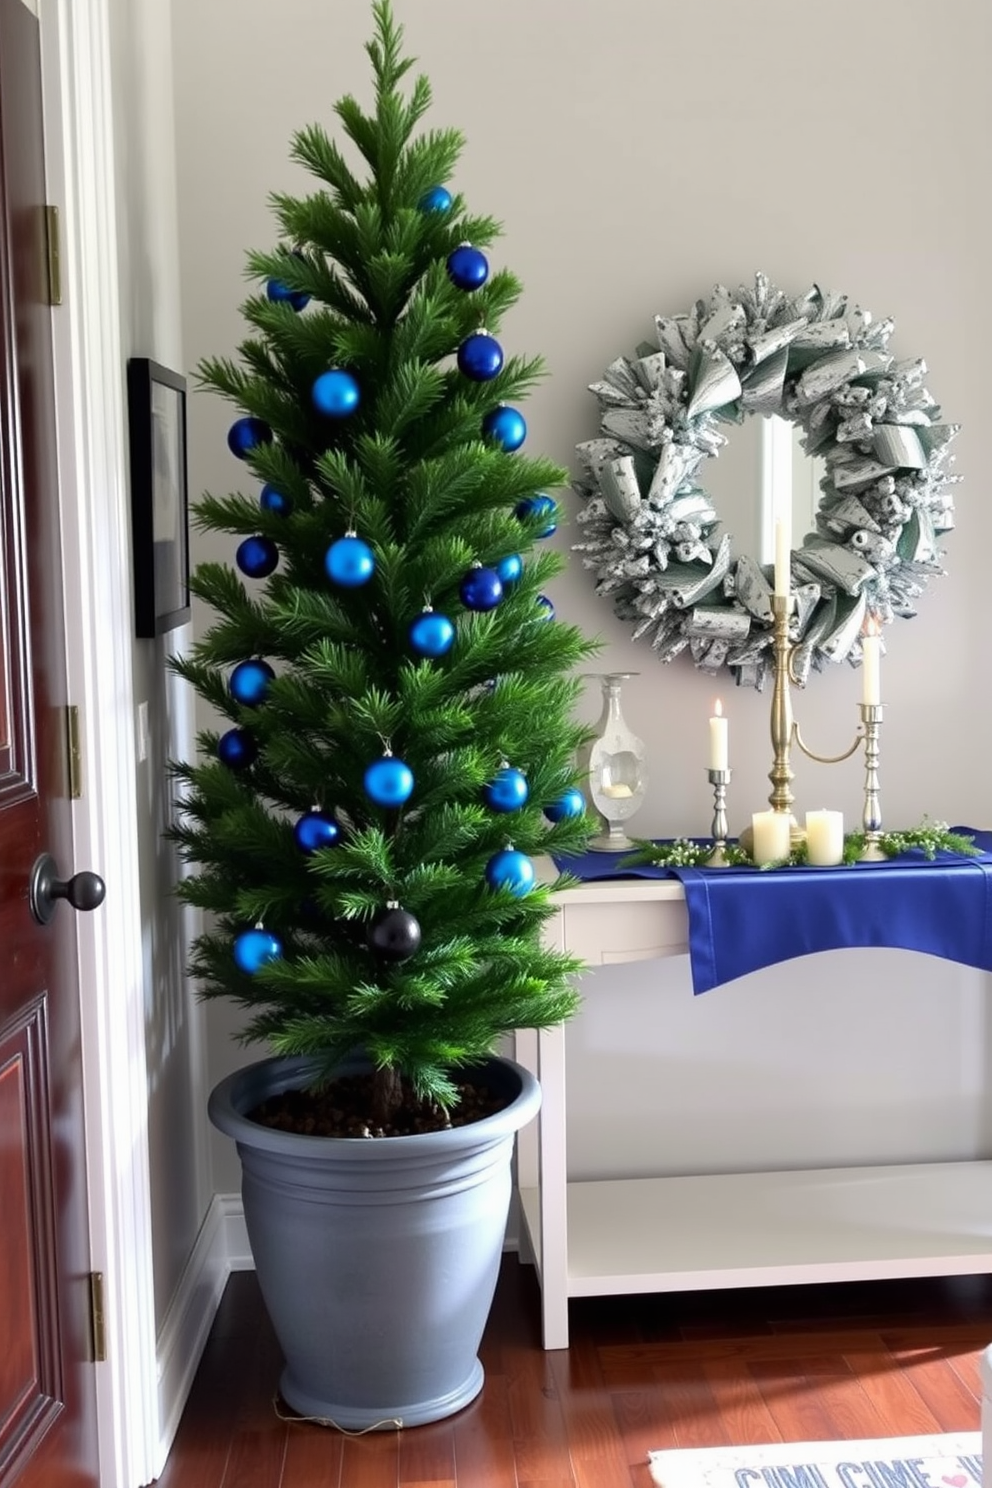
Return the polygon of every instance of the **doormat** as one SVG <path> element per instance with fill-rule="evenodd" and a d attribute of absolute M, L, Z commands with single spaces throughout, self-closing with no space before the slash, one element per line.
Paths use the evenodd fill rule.
<path fill-rule="evenodd" d="M 652 1478 L 659 1488 L 981 1488 L 982 1476 L 981 1432 L 858 1440 L 768 1444 L 759 1446 L 657 1451 L 648 1453 Z"/>

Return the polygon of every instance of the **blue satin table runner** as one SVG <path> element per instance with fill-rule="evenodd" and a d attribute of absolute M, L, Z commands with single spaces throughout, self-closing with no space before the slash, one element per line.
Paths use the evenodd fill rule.
<path fill-rule="evenodd" d="M 931 862 L 918 849 L 881 863 L 861 863 L 836 868 L 794 867 L 780 869 L 732 868 L 621 868 L 612 855 L 597 853 L 555 859 L 557 868 L 583 881 L 633 877 L 676 877 L 683 883 L 689 923 L 689 949 L 693 988 L 697 994 L 777 962 L 841 947 L 889 947 L 918 951 L 992 972 L 992 833 L 957 826 L 951 830 L 973 838 L 979 858 L 940 853 Z"/>

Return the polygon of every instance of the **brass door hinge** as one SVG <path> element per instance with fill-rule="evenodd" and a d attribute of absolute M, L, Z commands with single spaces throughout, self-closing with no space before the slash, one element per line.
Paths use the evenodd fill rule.
<path fill-rule="evenodd" d="M 47 269 L 47 293 L 48 303 L 53 306 L 59 306 L 63 303 L 62 290 L 60 224 L 58 206 L 46 205 L 44 210 Z"/>
<path fill-rule="evenodd" d="M 79 709 L 77 705 L 68 705 L 65 710 L 66 716 L 66 736 L 68 783 L 69 799 L 76 800 L 82 798 L 82 766 L 79 719 Z"/>
<path fill-rule="evenodd" d="M 104 1300 L 104 1278 L 102 1272 L 92 1272 L 89 1276 L 92 1361 L 96 1363 L 105 1362 L 107 1358 L 106 1343 L 106 1330 Z"/>

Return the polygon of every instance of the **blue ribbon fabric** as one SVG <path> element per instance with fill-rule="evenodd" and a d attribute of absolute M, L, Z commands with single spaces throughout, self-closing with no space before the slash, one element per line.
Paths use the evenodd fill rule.
<path fill-rule="evenodd" d="M 992 834 L 960 826 L 952 830 L 972 837 L 982 856 L 971 858 L 942 853 L 932 862 L 915 850 L 883 863 L 829 868 L 795 867 L 786 869 L 620 868 L 616 861 L 597 853 L 556 860 L 558 868 L 584 880 L 624 877 L 677 877 L 684 886 L 689 925 L 689 951 L 694 990 L 697 994 L 777 962 L 835 948 L 880 946 L 914 950 L 992 972 Z"/>

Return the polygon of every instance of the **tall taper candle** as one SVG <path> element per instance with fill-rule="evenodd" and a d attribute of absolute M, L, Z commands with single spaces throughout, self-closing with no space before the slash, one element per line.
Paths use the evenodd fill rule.
<path fill-rule="evenodd" d="M 862 640 L 862 702 L 867 705 L 877 705 L 881 703 L 880 684 L 880 643 L 881 639 L 876 621 L 872 618 L 868 622 Z"/>
<path fill-rule="evenodd" d="M 774 593 L 779 596 L 788 596 L 791 591 L 791 519 L 790 514 L 784 513 L 776 516 L 774 528 Z"/>
<path fill-rule="evenodd" d="M 709 718 L 709 769 L 715 771 L 726 771 L 729 767 L 729 758 L 728 719 L 723 716 L 721 700 L 717 699 L 714 705 L 714 715 Z"/>

